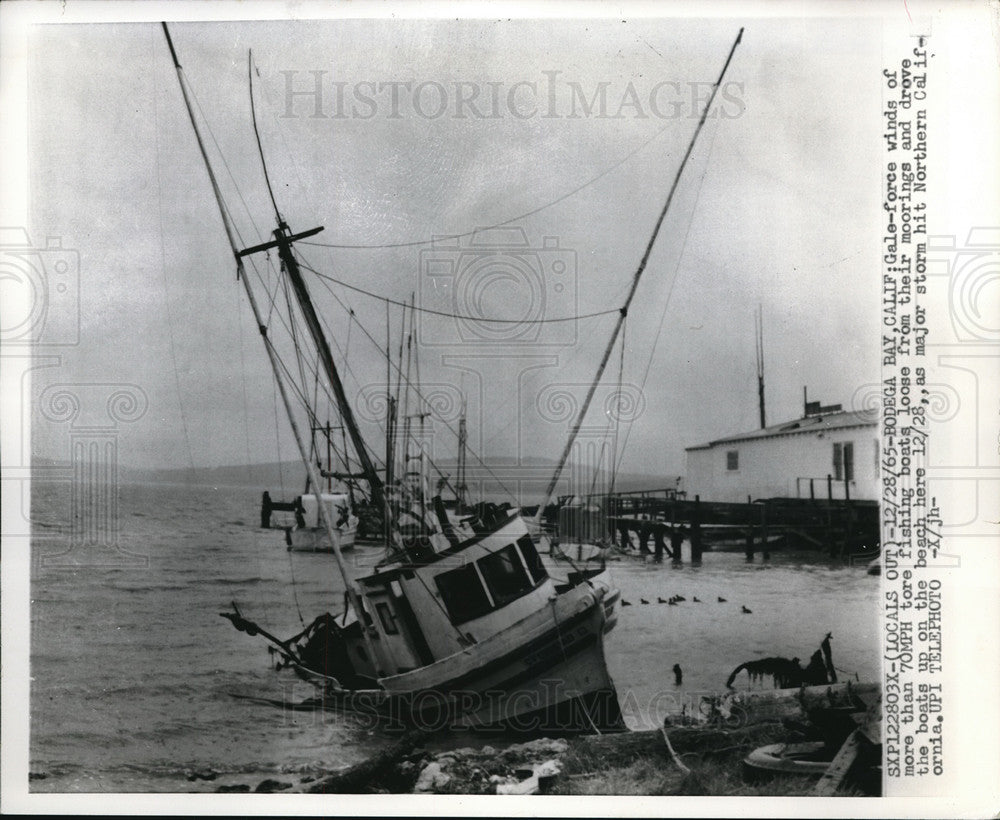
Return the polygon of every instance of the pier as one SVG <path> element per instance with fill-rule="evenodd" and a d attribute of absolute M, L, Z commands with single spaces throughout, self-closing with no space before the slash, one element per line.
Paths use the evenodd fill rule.
<path fill-rule="evenodd" d="M 831 557 L 846 560 L 870 560 L 879 550 L 879 509 L 876 501 L 827 498 L 748 498 L 746 503 L 707 501 L 695 496 L 692 500 L 672 488 L 587 496 L 585 506 L 589 508 L 585 523 L 581 517 L 560 513 L 554 523 L 561 539 L 600 534 L 621 546 L 633 546 L 631 533 L 636 533 L 639 551 L 661 557 L 670 541 L 673 563 L 681 563 L 680 542 L 686 539 L 690 544 L 690 561 L 698 564 L 705 550 L 743 551 L 748 561 L 753 561 L 758 553 L 766 560 L 774 547 L 822 550 Z"/>

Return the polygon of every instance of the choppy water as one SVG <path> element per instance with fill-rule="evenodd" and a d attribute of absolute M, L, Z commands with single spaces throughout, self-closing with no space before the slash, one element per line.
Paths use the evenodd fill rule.
<path fill-rule="evenodd" d="M 32 500 L 33 544 L 31 631 L 31 789 L 38 791 L 213 791 L 220 783 L 255 783 L 270 776 L 290 783 L 358 762 L 393 739 L 353 716 L 289 711 L 232 697 L 236 694 L 300 701 L 312 691 L 288 672 L 273 672 L 263 640 L 239 633 L 218 614 L 236 600 L 245 615 L 279 636 L 290 635 L 319 612 L 340 610 L 343 590 L 332 555 L 285 552 L 279 532 L 257 530 L 257 490 L 167 486 L 124 486 L 121 491 L 118 542 L 122 552 L 71 547 L 69 486 L 35 483 Z M 770 655 L 809 657 L 828 630 L 833 633 L 834 664 L 869 681 L 878 677 L 877 580 L 862 569 L 802 563 L 775 555 L 769 565 L 745 565 L 741 554 L 707 553 L 702 568 L 617 562 L 612 567 L 625 599 L 631 601 L 605 642 L 610 666 L 631 728 L 650 728 L 704 692 L 719 691 L 736 664 Z M 370 565 L 380 557 L 381 550 L 358 548 L 350 561 Z M 689 599 L 677 606 L 638 603 L 672 595 Z M 675 688 L 671 667 L 678 662 L 684 671 L 684 686 Z M 214 781 L 189 778 L 215 772 Z M 742 674 L 736 685 L 750 685 Z"/>

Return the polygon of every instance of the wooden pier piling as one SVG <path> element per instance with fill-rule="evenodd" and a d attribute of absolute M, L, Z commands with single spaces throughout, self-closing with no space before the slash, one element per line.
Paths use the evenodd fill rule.
<path fill-rule="evenodd" d="M 769 547 L 768 512 L 767 501 L 765 500 L 761 505 L 761 534 L 762 556 L 765 561 L 770 559 Z"/>
<path fill-rule="evenodd" d="M 702 564 L 702 548 L 701 522 L 701 508 L 700 497 L 696 494 L 690 534 L 691 552 L 691 564 Z"/>

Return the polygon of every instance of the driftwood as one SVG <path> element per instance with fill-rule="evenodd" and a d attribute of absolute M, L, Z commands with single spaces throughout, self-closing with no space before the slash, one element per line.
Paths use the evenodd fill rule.
<path fill-rule="evenodd" d="M 321 780 L 310 786 L 307 793 L 322 794 L 365 793 L 370 786 L 391 773 L 398 762 L 424 741 L 426 733 L 419 731 L 410 731 L 405 734 L 391 746 L 362 762 Z"/>
<path fill-rule="evenodd" d="M 786 720 L 805 722 L 814 710 L 846 705 L 870 704 L 877 699 L 880 688 L 878 683 L 860 684 L 844 684 L 723 694 L 705 699 L 705 703 L 717 712 L 706 717 L 703 722 L 690 725 L 669 725 L 670 740 L 678 754 L 704 751 L 756 741 L 758 737 Z M 662 733 L 658 729 L 573 738 L 573 745 L 582 751 L 607 758 L 622 758 L 652 755 L 668 756 Z"/>
<path fill-rule="evenodd" d="M 694 753 L 713 754 L 722 750 L 730 751 L 774 741 L 776 737 L 786 734 L 784 727 L 778 722 L 762 722 L 750 726 L 729 730 L 704 727 L 672 727 L 668 729 L 671 748 L 677 756 Z M 573 739 L 568 756 L 572 757 L 574 752 L 583 756 L 586 761 L 596 757 L 610 766 L 625 764 L 636 759 L 650 757 L 668 760 L 673 758 L 667 748 L 662 728 L 599 736 L 581 736 Z"/>
<path fill-rule="evenodd" d="M 801 687 L 796 689 L 779 689 L 768 691 L 744 692 L 732 692 L 725 695 L 703 699 L 702 712 L 707 713 L 708 723 L 733 728 L 761 722 L 807 719 L 811 711 L 840 706 L 851 706 L 863 710 L 879 695 L 879 685 L 874 683 L 844 683 Z"/>
<path fill-rule="evenodd" d="M 690 775 L 691 771 L 680 759 L 673 747 L 666 727 L 661 727 L 661 732 L 666 746 L 674 763 L 681 772 L 685 775 Z"/>

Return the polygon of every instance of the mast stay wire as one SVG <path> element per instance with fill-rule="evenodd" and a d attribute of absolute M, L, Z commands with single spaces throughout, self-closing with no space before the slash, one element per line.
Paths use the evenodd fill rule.
<path fill-rule="evenodd" d="M 596 176 L 569 192 L 556 199 L 533 210 L 487 227 L 500 227 L 530 216 L 567 198 L 582 190 L 625 163 L 661 135 L 666 130 L 668 126 L 664 126 L 645 142 L 639 146 L 616 163 L 610 166 Z M 257 128 L 254 102 L 252 90 L 253 86 L 252 79 L 252 67 L 248 65 L 248 72 L 250 76 L 251 94 L 250 99 L 258 150 L 261 155 L 262 165 L 264 172 L 270 198 L 275 209 L 276 214 L 280 221 L 280 213 L 277 208 L 272 189 L 264 161 L 260 140 L 259 132 Z M 386 245 L 347 245 L 327 243 L 307 242 L 303 241 L 301 244 L 332 248 L 370 248 L 403 247 L 431 244 L 434 240 L 425 240 L 402 243 L 393 243 Z M 195 96 L 195 101 L 202 116 L 214 144 L 221 157 L 227 172 L 235 184 L 231 170 L 222 153 L 214 134 L 207 125 L 207 120 L 199 102 Z M 471 320 L 478 321 L 505 323 L 510 322 L 519 323 L 520 320 L 494 320 L 482 317 L 462 317 L 447 313 L 420 308 L 422 312 L 438 313 L 453 318 L 466 318 Z M 348 284 L 344 282 L 340 282 L 332 277 L 326 277 L 339 284 L 348 288 L 357 290 L 374 298 L 381 299 L 389 303 L 401 304 L 380 295 L 372 293 Z M 260 231 L 253 219 L 248 206 L 240 190 L 238 184 L 236 187 L 237 193 L 244 208 L 247 212 L 256 231 L 260 236 Z M 544 319 L 540 321 L 554 322 L 559 321 L 569 321 L 590 317 L 586 316 L 568 317 L 557 317 L 550 319 Z M 627 444 L 628 436 L 632 426 L 631 421 L 626 431 L 625 442 L 623 446 L 619 462 L 619 466 L 624 455 L 624 449 Z M 510 490 L 491 472 L 491 476 L 497 481 L 507 494 L 513 496 Z M 470 236 L 480 229 L 466 232 L 449 238 L 458 238 Z M 645 378 L 648 377 L 649 368 L 652 358 L 652 353 L 650 359 L 647 364 L 646 372 L 644 376 L 643 384 L 645 384 Z M 311 267 L 305 266 L 315 274 L 321 277 L 325 277 L 325 274 L 321 274 Z M 475 458 L 482 466 L 486 467 L 481 458 L 473 451 Z M 605 315 L 616 312 L 615 310 L 593 314 L 593 316 Z M 448 429 L 455 433 L 450 424 L 444 422 Z M 371 339 L 370 335 L 365 329 L 365 334 Z M 685 245 L 688 234 L 686 232 L 685 239 Z M 662 316 L 660 329 L 662 331 Z M 659 338 L 660 333 L 658 330 L 657 339 Z M 688 232 L 691 230 L 689 224 Z M 237 228 L 237 236 L 239 232 Z M 359 325 L 364 330 L 363 326 Z"/>
<path fill-rule="evenodd" d="M 252 50 L 248 50 L 248 65 L 249 93 L 252 123 L 261 164 L 266 185 L 277 220 L 280 224 L 282 220 L 276 201 L 270 180 L 264 155 L 257 123 L 254 94 L 254 89 L 253 78 L 254 68 L 252 56 Z"/>
<path fill-rule="evenodd" d="M 502 490 L 506 494 L 513 500 L 517 500 L 514 494 L 482 459 L 471 446 L 469 450 L 477 461 Z M 408 388 L 413 390 L 433 411 L 433 406 L 420 391 L 419 387 L 415 387 L 403 373 L 400 365 L 386 357 L 391 368 L 395 369 L 399 381 L 406 382 Z M 356 319 L 359 329 L 378 351 L 381 355 L 385 355 L 380 344 L 360 321 Z M 454 492 L 449 476 L 443 472 L 437 463 L 431 457 L 426 458 L 440 478 L 445 479 L 445 485 Z M 458 433 L 448 420 L 435 413 L 436 418 L 457 438 Z M 328 290 L 335 300 L 347 311 L 347 308 L 338 295 L 327 285 Z M 384 426 L 381 421 L 376 420 L 375 424 L 384 432 Z M 300 260 L 300 265 L 309 270 L 313 269 Z M 379 460 L 378 455 L 374 454 L 375 459 Z"/>
<path fill-rule="evenodd" d="M 461 239 L 470 237 L 480 231 L 503 227 L 535 215 L 568 199 L 619 168 L 645 149 L 665 133 L 672 126 L 668 122 L 635 148 L 620 159 L 583 183 L 551 200 L 530 210 L 484 227 L 479 227 L 459 233 L 446 235 L 448 239 Z M 334 249 L 367 250 L 392 249 L 430 245 L 439 240 L 415 240 L 392 243 L 362 244 L 327 243 L 315 241 L 301 240 L 297 244 Z M 268 92 L 268 83 L 261 82 L 265 97 L 269 103 L 272 97 Z M 285 147 L 290 157 L 294 156 L 285 142 Z M 259 79 L 259 68 L 253 63 Z M 279 132 L 284 142 L 283 133 Z"/>
<path fill-rule="evenodd" d="M 404 316 L 406 308 L 415 309 L 422 312 L 435 313 L 451 318 L 466 319 L 473 321 L 490 322 L 503 324 L 510 323 L 520 324 L 523 320 L 514 320 L 492 319 L 485 317 L 463 316 L 456 314 L 452 314 L 427 308 L 420 308 L 379 295 L 341 281 L 322 273 L 301 261 L 301 252 L 299 252 L 300 264 L 320 278 L 326 279 L 369 296 L 404 308 Z M 248 205 L 214 134 L 209 125 L 199 101 L 195 95 L 195 103 L 207 130 L 230 179 L 258 237 L 263 238 L 263 234 L 253 217 Z M 576 190 L 581 190 L 623 164 L 644 148 L 666 130 L 667 125 L 648 140 L 613 166 L 606 169 L 600 174 Z M 469 448 L 477 462 L 488 472 L 490 476 L 513 501 L 517 500 L 512 491 L 493 472 L 474 449 Z M 571 321 L 602 316 L 618 312 L 617 309 L 602 311 L 570 317 L 556 317 L 539 320 L 552 323 L 556 322 Z M 531 212 L 491 227 L 499 227 L 518 219 L 522 219 L 568 197 L 578 191 L 572 191 L 559 199 L 538 208 Z M 451 487 L 448 477 L 440 469 L 436 463 L 429 459 L 441 478 L 445 479 L 447 486 Z M 260 279 L 260 274 L 256 266 L 256 261 L 251 257 L 248 261 Z M 237 226 L 233 224 L 234 231 L 241 242 L 246 244 Z M 301 241 L 297 244 L 316 245 L 320 247 L 329 247 L 324 244 Z M 457 433 L 450 424 L 441 419 L 449 430 L 457 437 Z M 302 395 L 298 395 L 299 400 L 308 411 L 308 404 Z M 403 246 L 411 246 L 423 244 L 428 244 L 428 242 L 403 243 Z M 286 364 L 282 361 L 282 367 L 287 376 L 291 376 Z M 268 183 L 269 193 L 272 198 L 272 205 L 276 205 L 273 198 L 273 191 Z M 258 143 L 258 150 L 262 153 L 259 137 L 259 133 L 255 130 Z M 370 335 L 364 327 L 359 322 L 359 326 L 371 340 Z M 472 231 L 459 235 L 459 237 L 470 236 L 476 231 Z M 232 211 L 226 204 L 226 208 L 232 222 Z M 335 296 L 343 308 L 347 310 L 339 298 Z M 275 206 L 276 215 L 280 218 L 280 213 Z M 251 106 L 253 109 L 253 99 L 251 95 Z M 408 388 L 412 386 L 407 378 Z M 333 247 L 351 247 L 349 246 L 329 246 Z M 296 395 L 302 392 L 296 389 Z M 267 177 L 266 166 L 265 167 L 265 177 Z M 270 265 L 270 254 L 268 258 Z M 286 323 L 282 319 L 282 324 Z M 403 375 L 400 370 L 399 375 Z"/>
<path fill-rule="evenodd" d="M 349 283 L 313 268 L 300 261 L 301 266 L 320 278 L 380 301 L 409 310 L 454 319 L 484 323 L 517 325 L 529 323 L 526 319 L 504 319 L 461 314 L 419 306 L 393 299 Z M 530 324 L 548 324 L 578 321 L 615 314 L 619 312 L 618 308 L 560 317 L 547 317 L 530 320 Z M 315 244 L 301 241 L 300 244 Z"/>
<path fill-rule="evenodd" d="M 582 190 L 625 163 L 661 135 L 669 127 L 665 125 L 650 138 L 620 160 L 577 188 L 548 203 L 530 211 L 490 227 L 499 227 L 530 216 L 567 198 Z M 469 320 L 504 324 L 509 323 L 520 323 L 524 320 L 514 320 L 492 319 L 485 317 L 463 316 L 426 308 L 417 308 L 413 305 L 408 306 L 400 302 L 378 295 L 328 276 L 307 265 L 302 265 L 318 276 L 329 279 L 348 288 L 402 307 L 429 313 L 435 313 L 452 318 L 464 318 Z M 191 89 L 197 108 L 221 160 L 243 206 L 258 236 L 263 238 L 262 232 L 254 219 L 247 203 L 216 138 L 208 123 L 199 101 Z M 248 72 L 250 80 L 250 103 L 255 136 L 269 195 L 279 222 L 281 218 L 275 199 L 264 159 L 260 137 L 256 122 L 255 106 L 252 77 L 252 54 L 248 61 Z M 617 312 L 616 309 L 569 317 L 555 317 L 538 320 L 549 323 L 578 320 L 606 315 Z M 517 500 L 509 488 L 489 469 L 476 452 L 472 450 L 474 457 L 489 472 L 491 476 L 512 500 Z M 432 241 L 397 243 L 386 247 L 402 247 L 428 244 Z M 301 244 L 323 247 L 355 247 L 302 241 Z M 234 223 L 233 228 L 242 243 L 244 241 L 239 230 Z M 477 231 L 473 230 L 452 238 L 470 236 Z M 446 477 L 434 463 L 435 470 L 449 483 Z M 255 261 L 251 258 L 250 263 L 260 277 L 260 273 L 256 269 Z M 298 396 L 303 405 L 308 405 L 303 396 Z M 451 425 L 446 422 L 448 429 L 457 436 Z M 290 377 L 287 366 L 283 363 L 283 368 Z M 232 218 L 231 210 L 226 206 L 227 210 Z M 360 247 L 381 247 L 379 246 L 356 246 Z M 407 378 L 408 388 L 412 386 Z M 369 333 L 365 330 L 366 335 L 371 338 Z"/>
<path fill-rule="evenodd" d="M 610 468 L 610 485 L 608 491 L 608 496 L 613 495 L 616 483 L 618 468 L 618 449 L 620 430 L 621 425 L 620 418 L 620 414 L 616 413 Z M 622 330 L 619 361 L 618 378 L 618 383 L 619 396 L 623 380 L 627 330 L 627 318 Z"/>
<path fill-rule="evenodd" d="M 156 157 L 157 213 L 159 230 L 160 268 L 169 341 L 175 388 L 189 466 L 193 472 L 195 468 L 189 432 L 181 390 L 175 345 L 175 338 L 172 313 L 170 306 L 166 265 L 163 223 L 163 200 L 160 161 L 159 94 L 156 88 L 158 73 L 152 72 L 154 87 L 154 146 Z"/>
<path fill-rule="evenodd" d="M 673 274 L 669 282 L 656 334 L 647 359 L 640 385 L 640 394 L 644 391 L 658 344 L 661 336 L 670 302 L 679 276 L 680 267 L 684 257 L 698 204 L 703 189 L 703 185 L 708 169 L 707 161 L 702 170 L 695 193 L 695 200 L 689 212 L 691 216 L 687 221 L 681 247 L 674 264 Z M 619 470 L 624 459 L 627 446 L 636 418 L 631 418 L 626 425 L 621 449 L 615 469 L 615 474 Z M 718 120 L 716 120 L 716 126 L 711 132 L 706 158 L 710 157 L 718 131 Z"/>
<path fill-rule="evenodd" d="M 475 460 L 489 475 L 512 501 L 519 501 L 513 492 L 495 473 L 480 456 L 476 449 L 470 446 L 468 450 L 473 456 Z M 396 370 L 397 380 L 397 391 L 400 382 L 406 382 L 408 386 L 413 387 L 403 372 L 401 367 L 387 357 L 388 364 Z M 459 433 L 448 421 L 433 411 L 433 404 L 427 402 L 435 416 L 457 439 Z M 344 310 L 348 310 L 324 277 L 320 276 L 320 280 L 324 283 L 328 291 Z M 358 319 L 358 326 L 375 347 L 379 350 L 379 344 Z M 313 273 L 318 272 L 301 258 L 299 251 L 299 263 L 301 267 Z M 428 456 L 428 460 L 440 477 L 448 479 L 436 463 Z M 510 427 L 510 423 L 496 434 L 502 433 Z M 571 362 L 581 351 L 577 350 L 571 358 Z M 418 389 L 414 388 L 418 394 L 426 401 Z M 449 479 L 446 485 L 453 490 Z M 610 312 L 616 314 L 620 311 L 616 309 Z M 380 354 L 384 356 L 384 352 L 380 350 Z M 380 427 L 382 422 L 376 422 Z M 623 289 L 627 288 L 626 284 Z"/>

